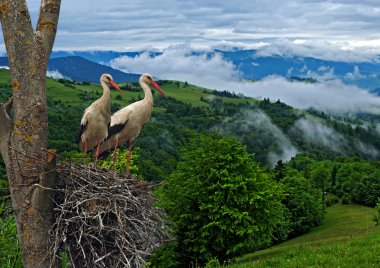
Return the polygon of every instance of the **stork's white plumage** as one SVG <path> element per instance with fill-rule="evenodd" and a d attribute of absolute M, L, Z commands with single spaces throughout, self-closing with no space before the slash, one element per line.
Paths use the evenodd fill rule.
<path fill-rule="evenodd" d="M 101 145 L 100 152 L 114 149 L 113 167 L 115 170 L 116 151 L 119 145 L 130 143 L 127 162 L 127 175 L 129 172 L 129 168 L 131 152 L 132 150 L 134 141 L 139 134 L 143 126 L 149 119 L 151 115 L 153 107 L 153 96 L 149 86 L 150 84 L 159 92 L 163 95 L 166 96 L 163 90 L 159 87 L 150 74 L 144 74 L 140 76 L 139 82 L 143 90 L 145 95 L 144 99 L 133 103 L 116 112 L 113 116 L 112 114 L 108 137 Z"/>
<path fill-rule="evenodd" d="M 84 152 L 85 160 L 87 151 L 92 150 L 97 146 L 96 155 L 96 161 L 98 156 L 100 147 L 99 148 L 100 143 L 107 138 L 108 134 L 108 128 L 111 120 L 110 105 L 110 91 L 109 84 L 113 87 L 121 93 L 123 93 L 113 80 L 112 76 L 108 74 L 103 74 L 100 79 L 101 84 L 103 89 L 103 95 L 89 106 L 85 110 L 81 122 L 80 129 L 77 142 L 78 142 L 78 147 L 80 151 Z"/>

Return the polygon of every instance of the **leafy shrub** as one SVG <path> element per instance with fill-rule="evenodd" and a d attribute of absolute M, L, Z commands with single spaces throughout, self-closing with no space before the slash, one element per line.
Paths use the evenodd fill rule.
<path fill-rule="evenodd" d="M 374 216 L 374 220 L 376 225 L 380 225 L 380 198 L 379 198 L 375 208 L 376 210 L 376 214 Z"/>
<path fill-rule="evenodd" d="M 321 191 L 316 189 L 315 188 L 312 181 L 305 179 L 301 174 L 293 174 L 295 175 L 285 177 L 281 182 L 284 186 L 284 190 L 286 195 L 284 202 L 289 214 L 289 224 L 290 230 L 289 237 L 294 237 L 310 231 L 314 227 L 320 225 L 324 217 L 324 211 L 323 202 L 321 198 Z"/>
<path fill-rule="evenodd" d="M 117 155 L 115 163 L 115 168 L 117 171 L 124 172 L 126 171 L 127 160 L 128 154 L 128 150 L 126 150 L 118 148 L 117 151 Z M 134 163 L 138 157 L 139 148 L 135 147 L 131 155 L 130 164 L 130 173 L 133 174 L 137 174 L 138 172 L 138 168 Z M 99 160 L 97 164 L 99 167 L 108 169 L 112 169 L 113 167 L 113 152 L 104 160 Z"/>
<path fill-rule="evenodd" d="M 336 177 L 336 184 L 335 189 L 337 193 L 341 195 L 345 195 L 345 194 L 350 196 L 349 202 L 353 201 L 357 203 L 365 205 L 374 207 L 377 201 L 380 196 L 380 168 L 376 162 L 369 162 L 357 160 L 347 161 L 343 164 L 341 166 L 337 172 Z"/>
<path fill-rule="evenodd" d="M 351 196 L 348 194 L 344 194 L 341 199 L 341 203 L 344 205 L 350 204 L 351 202 Z"/>
<path fill-rule="evenodd" d="M 166 210 L 169 219 L 173 224 L 174 233 L 176 237 L 176 245 L 173 250 L 178 256 L 178 267 L 201 266 L 214 259 L 222 263 L 229 259 L 269 244 L 276 226 L 283 222 L 284 207 L 281 203 L 282 195 L 279 185 L 275 184 L 263 170 L 252 160 L 253 156 L 246 151 L 246 147 L 232 138 L 222 138 L 215 134 L 208 136 L 202 135 L 192 139 L 182 152 L 182 159 L 178 164 L 176 170 L 172 173 L 158 192 L 162 199 L 161 204 Z"/>
<path fill-rule="evenodd" d="M 150 258 L 148 262 L 149 267 L 154 268 L 161 268 L 163 267 L 168 268 L 172 268 L 181 267 L 179 262 L 178 261 L 180 257 L 176 251 L 176 249 L 178 246 L 176 241 L 172 241 L 167 243 L 162 246 L 157 250 L 154 253 Z"/>
<path fill-rule="evenodd" d="M 2 203 L 0 206 L 0 267 L 5 268 L 17 268 L 22 267 L 22 259 L 18 241 L 16 226 L 15 217 L 10 213 L 10 209 L 6 207 L 6 205 Z"/>
<path fill-rule="evenodd" d="M 335 204 L 339 203 L 339 198 L 337 196 L 329 194 L 329 196 L 328 194 L 325 200 L 325 205 L 328 207 Z"/>

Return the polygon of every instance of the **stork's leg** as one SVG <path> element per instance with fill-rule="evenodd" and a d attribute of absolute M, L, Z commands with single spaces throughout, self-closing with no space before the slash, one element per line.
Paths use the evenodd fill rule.
<path fill-rule="evenodd" d="M 100 142 L 99 142 L 96 149 L 95 156 L 95 169 L 97 165 L 97 162 L 100 150 Z"/>
<path fill-rule="evenodd" d="M 113 159 L 113 171 L 115 171 L 116 160 L 117 152 L 117 151 L 119 140 L 120 139 L 116 138 L 114 150 Z"/>
<path fill-rule="evenodd" d="M 132 150 L 133 146 L 133 142 L 132 142 L 129 147 L 127 162 L 126 170 L 126 174 L 127 178 L 129 176 L 130 160 Z"/>
<path fill-rule="evenodd" d="M 84 154 L 84 164 L 86 164 L 87 160 L 87 141 L 85 141 Z"/>

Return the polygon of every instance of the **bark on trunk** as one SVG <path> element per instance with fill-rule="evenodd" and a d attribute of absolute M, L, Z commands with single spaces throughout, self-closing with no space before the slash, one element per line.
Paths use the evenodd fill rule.
<path fill-rule="evenodd" d="M 45 81 L 47 64 L 54 41 L 56 32 L 60 5 L 60 0 L 42 0 L 36 32 L 32 27 L 29 14 L 25 0 L 0 0 L 0 12 L 2 28 L 9 61 L 12 83 L 12 100 L 7 104 L 2 106 L 0 110 L 0 150 L 6 166 L 10 187 L 13 208 L 16 216 L 18 233 L 23 257 L 24 267 L 49 267 L 53 259 L 48 250 L 48 232 L 53 218 L 51 202 L 49 198 L 50 192 L 39 186 L 51 185 L 54 181 L 48 173 L 48 166 L 45 157 L 47 145 L 47 105 Z M 56 261 L 53 266 L 59 265 Z"/>

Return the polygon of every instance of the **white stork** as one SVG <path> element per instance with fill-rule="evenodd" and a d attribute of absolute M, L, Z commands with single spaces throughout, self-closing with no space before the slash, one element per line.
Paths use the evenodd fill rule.
<path fill-rule="evenodd" d="M 115 82 L 110 74 L 103 74 L 100 78 L 100 82 L 103 89 L 103 95 L 89 106 L 85 110 L 81 121 L 79 133 L 77 143 L 78 141 L 78 147 L 80 151 L 84 152 L 84 157 L 86 160 L 86 154 L 88 150 L 92 150 L 97 147 L 95 155 L 95 164 L 99 155 L 100 143 L 107 138 L 108 132 L 108 128 L 110 124 L 111 119 L 110 104 L 110 91 L 109 84 L 121 93 L 122 92 Z"/>
<path fill-rule="evenodd" d="M 126 171 L 128 177 L 129 172 L 130 158 L 134 142 L 136 138 L 139 134 L 143 126 L 149 119 L 151 115 L 153 107 L 153 96 L 149 85 L 151 85 L 160 93 L 164 96 L 166 96 L 163 90 L 159 87 L 150 74 L 142 74 L 139 80 L 139 82 L 143 90 L 145 95 L 144 99 L 133 103 L 114 113 L 111 118 L 111 122 L 107 138 L 101 145 L 101 152 L 114 149 L 113 162 L 113 168 L 115 171 L 115 163 L 118 145 L 129 143 L 129 148 Z"/>

